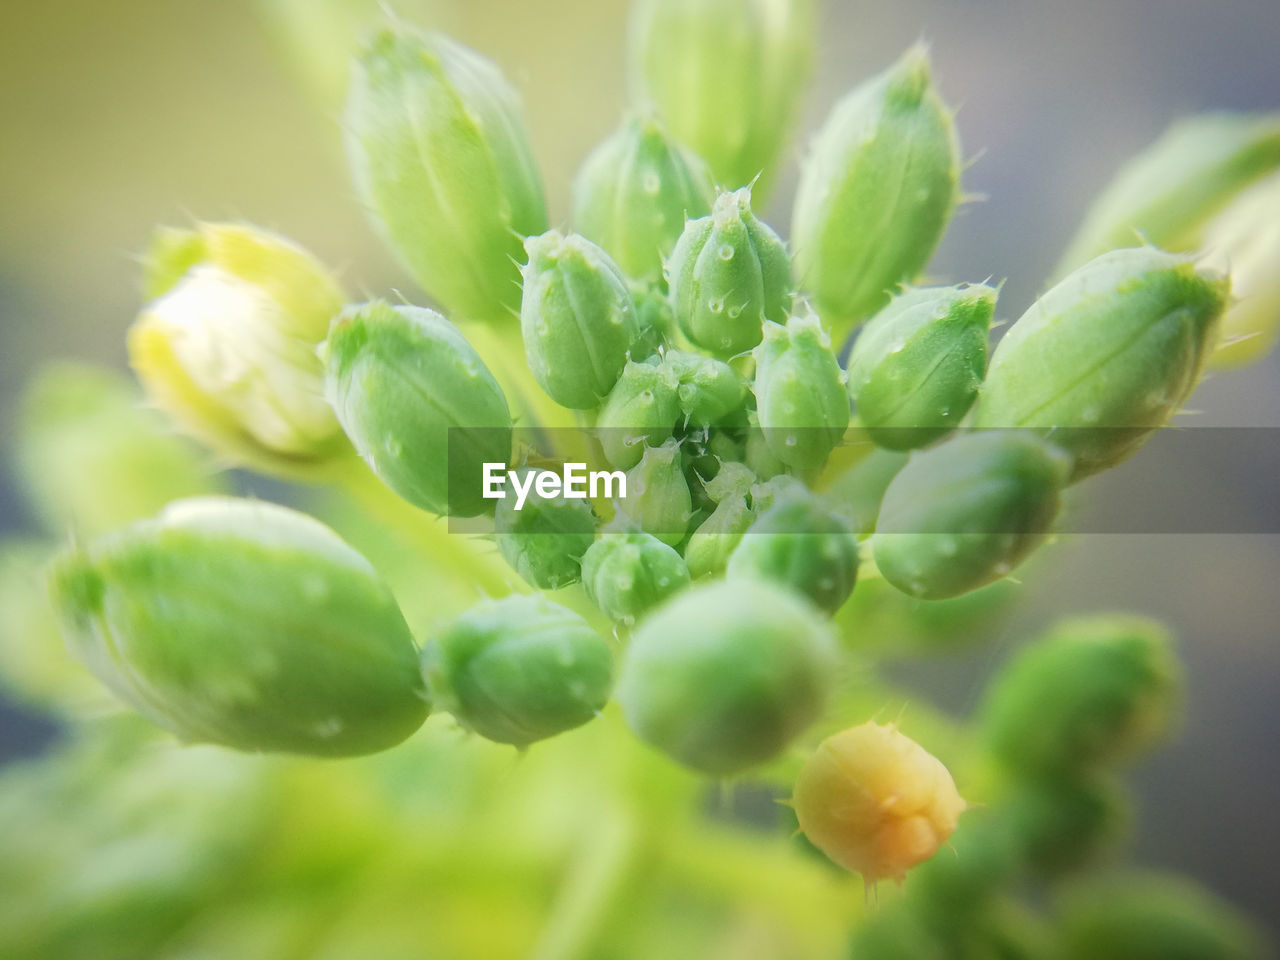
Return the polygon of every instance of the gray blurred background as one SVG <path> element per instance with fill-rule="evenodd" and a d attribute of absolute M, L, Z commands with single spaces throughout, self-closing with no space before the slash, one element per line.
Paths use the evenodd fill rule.
<path fill-rule="evenodd" d="M 364 3 L 51 0 L 0 4 L 0 444 L 8 449 L 13 402 L 34 367 L 55 356 L 124 365 L 123 333 L 138 306 L 136 257 L 154 224 L 237 217 L 279 229 L 341 268 L 350 289 L 372 293 L 414 289 L 374 239 L 352 197 L 341 154 L 338 122 L 343 51 L 373 5 Z M 797 128 L 811 132 L 837 96 L 922 36 L 932 43 L 939 89 L 959 110 L 959 128 L 973 162 L 965 186 L 986 199 L 962 209 L 931 271 L 945 281 L 1007 278 L 999 313 L 1011 320 L 1034 298 L 1090 200 L 1120 164 L 1182 113 L 1220 108 L 1280 109 L 1280 9 L 1274 0 L 1092 0 L 1062 3 L 997 0 L 903 0 L 895 4 L 827 0 L 815 83 Z M 1190 707 L 1182 737 L 1139 770 L 1138 859 L 1188 871 L 1274 925 L 1280 889 L 1275 811 L 1280 808 L 1280 642 L 1280 536 L 1093 535 L 1070 538 L 1038 569 L 1015 621 L 978 654 L 956 654 L 914 671 L 916 681 L 954 708 L 971 706 L 984 675 L 1012 645 L 1060 613 L 1121 608 L 1154 614 L 1176 627 L 1189 668 Z M 590 147 L 611 129 L 623 104 L 624 0 L 427 0 L 395 4 L 403 14 L 432 21 L 499 61 L 523 91 L 555 219 L 564 222 L 571 173 Z M 1142 498 L 1144 483 L 1178 483 L 1202 498 L 1227 498 L 1271 530 L 1280 504 L 1278 477 L 1257 475 L 1247 455 L 1227 462 L 1191 457 L 1139 475 L 1122 468 L 1098 483 L 1100 496 Z M 1280 426 L 1280 355 L 1242 372 L 1217 375 L 1197 392 L 1189 425 Z M 57 732 L 44 721 L 0 704 L 0 760 L 39 751 Z M 7 461 L 0 469 L 0 534 L 29 525 Z M 766 214 L 785 234 L 800 136 Z M 326 25 L 317 12 L 331 6 L 343 14 Z"/>

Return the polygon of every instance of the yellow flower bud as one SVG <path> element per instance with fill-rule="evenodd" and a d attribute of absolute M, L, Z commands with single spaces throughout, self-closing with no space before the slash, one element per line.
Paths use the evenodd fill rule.
<path fill-rule="evenodd" d="M 146 293 L 153 298 L 128 333 L 130 359 L 151 400 L 181 426 L 230 462 L 292 477 L 304 476 L 349 447 L 324 396 L 321 363 L 316 352 L 344 298 L 330 273 L 308 253 L 284 239 L 254 227 L 231 224 L 201 224 L 193 231 L 162 230 L 156 237 L 146 267 Z"/>
<path fill-rule="evenodd" d="M 868 722 L 828 737 L 803 767 L 795 787 L 793 802 L 801 829 L 818 848 L 839 865 L 861 873 L 868 883 L 887 878 L 901 881 L 909 868 L 932 857 L 950 836 L 966 806 L 944 764 L 893 726 Z"/>

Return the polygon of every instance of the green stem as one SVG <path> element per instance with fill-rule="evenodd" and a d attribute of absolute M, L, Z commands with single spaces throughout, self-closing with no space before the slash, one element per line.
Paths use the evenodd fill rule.
<path fill-rule="evenodd" d="M 634 872 L 636 855 L 640 848 L 640 832 L 634 818 L 625 811 L 612 808 L 606 812 L 583 848 L 552 909 L 552 913 L 531 955 L 531 960 L 577 960 L 599 955 L 592 947 L 609 923 Z"/>
<path fill-rule="evenodd" d="M 378 480 L 361 462 L 356 467 L 344 473 L 338 481 L 340 488 L 376 521 L 403 536 L 423 557 L 473 582 L 491 596 L 500 597 L 512 592 L 512 584 L 519 580 L 496 554 L 481 553 L 471 536 L 449 532 L 447 520 L 426 514 L 403 501 Z"/>

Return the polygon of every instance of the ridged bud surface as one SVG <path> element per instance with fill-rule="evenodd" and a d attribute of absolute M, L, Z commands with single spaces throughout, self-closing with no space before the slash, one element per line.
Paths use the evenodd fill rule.
<path fill-rule="evenodd" d="M 781 238 L 751 212 L 749 187 L 719 195 L 709 216 L 687 222 L 667 265 L 673 309 L 681 329 L 693 344 L 719 356 L 730 357 L 746 352 L 760 342 L 764 322 L 785 323 L 792 292 L 791 261 Z"/>
<path fill-rule="evenodd" d="M 994 351 L 973 417 L 977 428 L 1037 428 L 1074 456 L 1073 481 L 1118 464 L 1131 455 L 1178 410 L 1196 386 L 1206 359 L 1216 345 L 1219 322 L 1228 302 L 1229 280 L 1214 271 L 1196 266 L 1194 259 L 1149 248 L 1131 248 L 1104 254 L 1071 274 L 1040 298 L 1008 331 Z"/>
<path fill-rule="evenodd" d="M 898 295 L 866 324 L 855 342 L 847 365 L 848 385 L 859 423 L 879 446 L 897 450 L 920 448 L 942 437 L 956 427 L 975 401 L 986 370 L 988 334 L 998 291 L 985 285 L 963 285 L 955 287 L 909 289 Z"/>
<path fill-rule="evenodd" d="M 349 308 L 335 321 L 324 349 L 326 395 L 353 444 L 380 479 L 403 499 L 437 515 L 473 516 L 493 510 L 494 501 L 482 498 L 483 463 L 508 463 L 511 456 L 511 417 L 502 388 L 460 331 L 434 310 L 377 301 Z"/>
<path fill-rule="evenodd" d="M 915 46 L 886 71 L 857 88 L 836 105 L 817 136 L 802 169 L 793 218 L 791 239 L 799 287 L 810 292 L 821 315 L 839 332 L 882 309 L 897 286 L 915 281 L 933 254 L 959 200 L 961 155 L 952 115 L 931 87 L 929 59 L 923 47 Z"/>
<path fill-rule="evenodd" d="M 578 231 L 607 250 L 629 278 L 654 283 L 662 283 L 664 259 L 669 256 L 688 219 L 708 214 L 715 192 L 705 162 L 671 138 L 656 119 L 638 116 L 628 120 L 586 158 L 575 180 L 573 192 L 573 224 Z"/>
<path fill-rule="evenodd" d="M 505 320 L 519 306 L 519 263 L 522 259 L 521 238 L 547 230 L 545 203 L 516 92 L 492 62 L 444 36 L 396 27 L 379 30 L 354 58 L 344 121 L 348 158 L 359 195 L 386 240 L 424 290 L 457 319 L 475 321 Z"/>
<path fill-rule="evenodd" d="M 528 261 L 523 270 L 523 291 L 520 316 L 527 362 L 536 380 L 555 402 L 573 409 L 595 409 L 611 391 L 643 335 L 626 279 L 607 252 L 581 236 L 553 231 L 525 241 Z"/>

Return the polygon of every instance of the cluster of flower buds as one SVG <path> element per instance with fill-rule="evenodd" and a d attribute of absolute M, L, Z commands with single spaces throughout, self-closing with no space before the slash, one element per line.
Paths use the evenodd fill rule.
<path fill-rule="evenodd" d="M 1273 338 L 1276 182 L 1257 173 L 1278 165 L 1275 123 L 1233 123 L 1233 146 L 1187 155 L 1201 127 L 1182 128 L 1119 186 L 1081 242 L 1089 255 L 1015 321 L 987 360 L 998 289 L 984 284 L 916 287 L 960 198 L 961 157 L 952 115 L 933 88 L 927 53 L 918 46 L 835 105 L 803 166 L 789 245 L 752 211 L 750 181 L 773 163 L 795 96 L 808 3 L 650 0 L 637 15 L 637 81 L 644 103 L 583 164 L 574 187 L 572 230 L 550 230 L 515 93 L 491 63 L 445 38 L 397 27 L 379 31 L 357 57 L 345 123 L 358 190 L 389 243 L 442 311 L 376 301 L 350 306 L 326 270 L 294 245 L 251 227 L 212 225 L 160 235 L 148 264 L 148 304 L 129 337 L 134 364 L 154 402 L 225 458 L 289 477 L 360 474 L 435 517 L 480 518 L 504 562 L 502 586 L 562 592 L 487 599 L 416 644 L 389 585 L 332 531 L 287 509 L 231 499 L 189 501 L 65 556 L 53 573 L 55 599 L 75 651 L 111 689 L 182 738 L 253 749 L 339 755 L 390 748 L 423 723 L 430 702 L 482 737 L 522 747 L 589 722 L 615 693 L 610 628 L 619 637 L 616 700 L 635 735 L 680 764 L 714 776 L 734 775 L 782 757 L 823 713 L 839 675 L 833 618 L 864 590 L 895 590 L 921 605 L 974 593 L 1007 576 L 1051 535 L 1065 487 L 1122 462 L 1182 407 L 1218 344 L 1225 314 L 1233 359 Z M 1009 814 L 1027 838 L 1023 858 L 1053 865 L 1114 823 L 1114 803 L 1097 770 L 1164 729 L 1175 693 L 1164 637 L 1144 623 L 1073 623 L 1026 653 L 993 692 L 983 729 L 991 753 L 1025 781 Z M 873 879 L 899 877 L 945 844 L 966 805 L 942 763 L 892 727 L 866 724 L 828 738 L 805 767 L 794 796 L 801 827 L 832 859 Z M 601 497 L 543 485 L 539 459 L 513 441 L 516 418 L 547 403 L 583 423 L 570 445 L 593 451 L 619 488 Z M 1204 235 L 1218 261 L 1242 266 L 1251 303 L 1232 306 L 1226 275 L 1197 255 L 1135 245 L 1113 250 L 1119 222 L 1171 247 Z M 498 467 L 521 494 L 491 498 L 483 478 Z M 480 340 L 481 322 L 505 336 Z"/>

